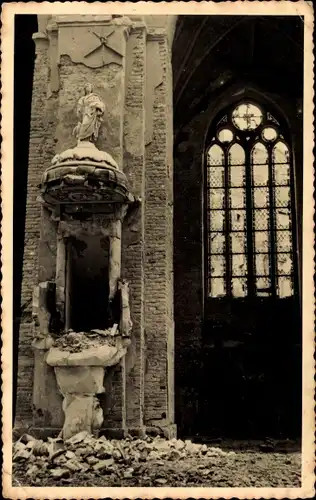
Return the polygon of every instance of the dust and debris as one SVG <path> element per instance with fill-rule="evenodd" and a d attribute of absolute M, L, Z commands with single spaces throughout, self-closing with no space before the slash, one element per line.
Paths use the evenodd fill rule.
<path fill-rule="evenodd" d="M 253 450 L 225 451 L 219 447 L 195 443 L 189 440 L 174 439 L 168 440 L 159 436 L 147 436 L 142 439 L 130 436 L 120 440 L 108 439 L 104 436 L 95 437 L 83 431 L 67 440 L 49 438 L 45 441 L 36 439 L 29 435 L 24 435 L 13 445 L 13 467 L 14 481 L 20 485 L 47 486 L 61 484 L 88 486 L 187 486 L 201 485 L 212 487 L 245 487 L 249 486 L 264 487 L 300 487 L 300 453 L 279 453 L 255 452 Z"/>
<path fill-rule="evenodd" d="M 97 329 L 93 329 L 88 332 L 74 332 L 73 330 L 69 330 L 64 334 L 57 338 L 54 343 L 54 347 L 60 349 L 58 350 L 67 351 L 73 353 L 81 352 L 83 350 L 93 348 L 97 348 L 104 345 L 112 346 L 116 346 L 116 337 L 119 335 L 118 326 L 119 325 L 115 324 L 110 328 L 105 330 Z"/>

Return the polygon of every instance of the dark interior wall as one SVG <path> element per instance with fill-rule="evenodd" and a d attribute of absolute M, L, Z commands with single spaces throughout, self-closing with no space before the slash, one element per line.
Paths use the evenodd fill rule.
<path fill-rule="evenodd" d="M 35 48 L 32 36 L 37 30 L 37 15 L 16 15 L 14 28 L 15 32 L 14 47 L 14 184 L 13 239 L 13 341 L 13 420 L 15 413 L 16 377 L 17 367 L 18 345 L 20 319 L 26 304 L 21 304 L 22 265 L 23 261 L 26 194 L 28 163 L 28 158 L 32 89 L 35 54 Z"/>
<path fill-rule="evenodd" d="M 289 128 L 295 150 L 295 159 L 299 233 L 301 229 L 302 162 L 302 117 L 298 108 L 302 98 L 303 66 L 303 33 L 300 19 L 278 18 L 260 18 L 247 19 L 236 16 L 184 16 L 178 20 L 173 49 L 174 95 L 174 272 L 176 387 L 176 421 L 180 435 L 192 435 L 198 433 L 232 436 L 243 438 L 270 435 L 299 435 L 301 412 L 301 337 L 300 318 L 297 300 L 284 301 L 280 304 L 252 304 L 248 302 L 233 304 L 206 301 L 204 295 L 204 278 L 203 197 L 204 171 L 203 156 L 208 129 L 219 111 L 235 101 L 251 97 L 283 116 Z M 296 62 L 295 76 L 292 62 Z M 290 319 L 289 311 L 294 311 Z"/>

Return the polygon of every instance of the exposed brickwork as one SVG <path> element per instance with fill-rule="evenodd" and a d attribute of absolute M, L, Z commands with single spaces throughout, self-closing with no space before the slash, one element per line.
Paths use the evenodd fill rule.
<path fill-rule="evenodd" d="M 108 428 L 121 428 L 122 426 L 124 408 L 122 394 L 122 368 L 119 366 L 114 368 L 110 368 L 106 373 L 104 382 L 105 394 L 100 397 L 101 406 L 104 413 L 104 422 L 103 427 Z"/>
<path fill-rule="evenodd" d="M 32 422 L 32 403 L 33 381 L 33 369 L 34 365 L 33 360 L 33 352 L 31 348 L 31 343 L 33 335 L 32 332 L 32 327 L 31 323 L 22 323 L 20 327 L 20 341 L 19 348 L 18 371 L 18 385 L 16 407 L 16 426 L 23 426 Z"/>
<path fill-rule="evenodd" d="M 122 164 L 129 181 L 131 192 L 142 199 L 139 210 L 122 227 L 122 275 L 130 283 L 130 305 L 133 324 L 132 345 L 121 365 L 112 370 L 105 378 L 106 393 L 100 399 L 105 412 L 104 427 L 108 429 L 128 428 L 141 431 L 144 425 L 155 426 L 157 419 L 162 427 L 174 423 L 173 398 L 173 271 L 172 142 L 172 98 L 171 61 L 166 36 L 156 40 L 163 74 L 163 83 L 153 89 L 153 135 L 151 143 L 145 148 L 146 121 L 145 116 L 146 80 L 146 27 L 141 25 L 133 27 L 127 41 L 127 56 L 125 68 L 110 64 L 106 68 L 90 69 L 80 64 L 73 64 L 68 56 L 62 56 L 59 71 L 59 92 L 51 93 L 49 83 L 49 63 L 46 41 L 39 41 L 34 81 L 27 205 L 23 292 L 23 301 L 30 300 L 25 323 L 21 324 L 19 358 L 19 383 L 17 408 L 18 420 L 32 422 L 32 392 L 34 365 L 32 347 L 31 299 L 34 285 L 39 281 L 54 279 L 56 268 L 56 224 L 37 199 L 42 171 L 48 167 L 54 154 L 74 146 L 73 129 L 77 122 L 76 105 L 86 82 L 91 82 L 104 100 L 107 107 L 97 146 L 111 154 L 118 163 Z M 49 425 L 49 415 L 35 415 L 34 425 L 41 427 Z M 52 427 L 60 425 L 57 416 Z"/>
<path fill-rule="evenodd" d="M 173 337 L 172 256 L 172 160 L 171 156 L 172 120 L 170 97 L 171 91 L 171 76 L 166 39 L 157 40 L 163 73 L 163 83 L 154 89 L 153 130 L 152 142 L 146 147 L 146 165 L 145 236 L 145 314 L 146 348 L 145 403 L 145 423 L 158 420 L 161 426 L 173 423 L 172 397 L 173 387 Z"/>
<path fill-rule="evenodd" d="M 24 420 L 32 421 L 33 358 L 33 352 L 31 348 L 32 334 L 32 325 L 30 321 L 31 307 L 33 289 L 38 279 L 38 250 L 40 230 L 40 221 L 41 207 L 37 200 L 39 192 L 38 188 L 45 163 L 48 146 L 50 133 L 49 126 L 45 112 L 47 101 L 47 84 L 49 75 L 48 70 L 47 41 L 43 39 L 36 39 L 36 57 L 33 82 L 33 91 L 29 155 L 25 232 L 22 290 L 21 291 L 22 316 L 20 329 L 19 342 L 18 374 L 17 387 L 16 422 L 17 426 Z"/>
<path fill-rule="evenodd" d="M 128 356 L 133 359 L 127 359 L 125 367 L 126 373 L 126 423 L 128 427 L 138 427 L 143 425 L 143 413 L 144 341 L 144 321 L 143 317 L 144 287 L 143 263 L 144 259 L 144 229 L 143 225 L 144 197 L 144 127 L 145 51 L 145 30 L 141 28 L 130 34 L 128 42 L 128 55 L 132 60 L 130 64 L 129 78 L 126 85 L 124 124 L 124 171 L 130 182 L 130 190 L 142 199 L 142 205 L 133 225 L 124 224 L 122 238 L 123 242 L 122 249 L 122 274 L 130 283 L 131 314 L 133 323 L 132 338 L 133 345 Z"/>

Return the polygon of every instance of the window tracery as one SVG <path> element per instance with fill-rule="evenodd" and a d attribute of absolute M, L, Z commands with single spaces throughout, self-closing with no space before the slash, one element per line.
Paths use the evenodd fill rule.
<path fill-rule="evenodd" d="M 224 296 L 239 297 L 253 296 L 266 297 L 272 296 L 285 297 L 293 295 L 294 289 L 293 201 L 292 164 L 291 152 L 288 144 L 285 140 L 279 123 L 272 114 L 256 104 L 249 102 L 243 102 L 221 117 L 214 130 L 206 153 L 207 167 L 207 265 L 208 297 L 220 297 Z"/>

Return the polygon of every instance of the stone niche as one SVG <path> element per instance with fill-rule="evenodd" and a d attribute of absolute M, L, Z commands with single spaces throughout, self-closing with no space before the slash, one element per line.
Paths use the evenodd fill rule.
<path fill-rule="evenodd" d="M 42 224 L 51 224 L 56 239 L 55 278 L 39 284 L 35 291 L 33 309 L 35 329 L 34 347 L 37 352 L 35 356 L 34 406 L 36 413 L 46 407 L 47 416 L 46 423 L 63 426 L 62 435 L 67 438 L 82 430 L 97 433 L 104 424 L 104 415 L 99 398 L 105 391 L 106 379 L 109 368 L 120 364 L 129 347 L 132 325 L 129 306 L 129 285 L 121 276 L 121 245 L 122 223 L 126 214 L 139 204 L 129 191 L 126 178 L 119 166 L 109 154 L 98 149 L 95 144 L 105 107 L 103 101 L 93 90 L 91 85 L 87 84 L 78 103 L 77 114 L 79 121 L 74 130 L 78 145 L 56 155 L 52 160 L 52 164 L 43 174 L 40 200 L 49 217 L 43 217 Z M 40 267 L 45 266 L 45 262 L 40 253 Z M 53 405 L 59 417 L 54 416 Z M 59 391 L 58 396 L 48 393 Z"/>
<path fill-rule="evenodd" d="M 92 236 L 84 236 L 69 238 L 67 248 L 67 281 L 65 289 L 67 290 L 66 303 L 66 330 L 71 329 L 75 331 L 89 331 L 96 328 L 105 330 L 110 327 L 111 319 L 109 304 L 109 255 L 110 241 L 108 237 Z M 115 318 L 117 322 L 120 319 Z"/>

